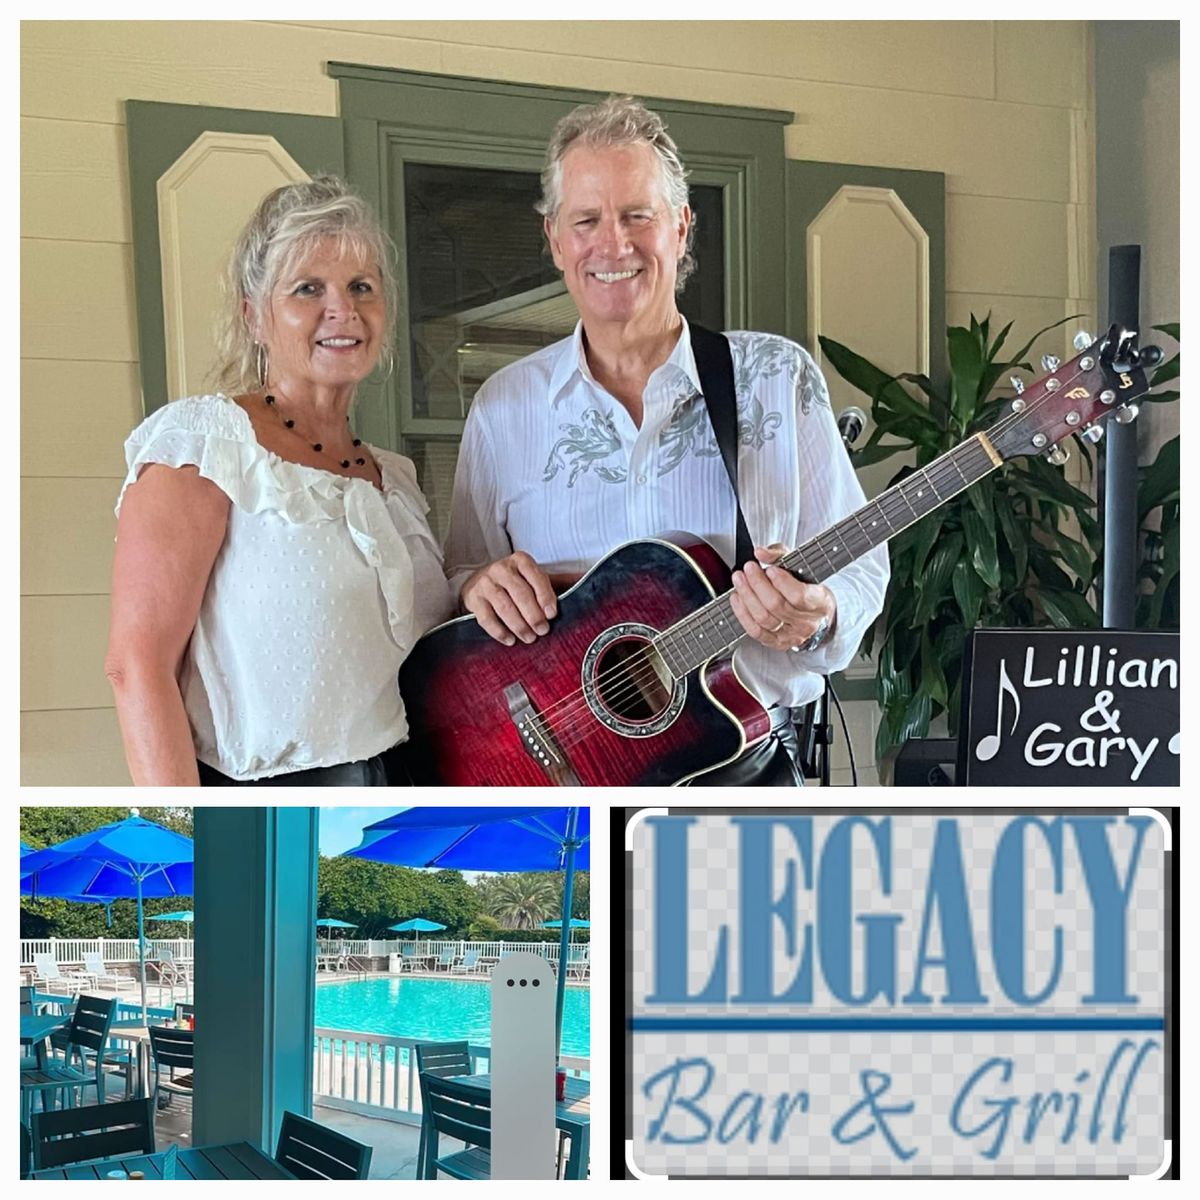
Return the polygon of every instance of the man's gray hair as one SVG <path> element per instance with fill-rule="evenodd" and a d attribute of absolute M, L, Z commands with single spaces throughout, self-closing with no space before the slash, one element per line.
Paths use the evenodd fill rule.
<path fill-rule="evenodd" d="M 229 394 L 254 391 L 261 385 L 257 375 L 253 320 L 244 313 L 244 300 L 260 322 L 267 316 L 272 289 L 323 238 L 335 239 L 340 253 L 357 257 L 373 265 L 381 277 L 386 311 L 382 355 L 390 355 L 397 302 L 394 247 L 369 204 L 336 175 L 320 175 L 308 181 L 285 185 L 266 195 L 236 241 L 224 278 L 224 311 L 213 378 L 221 389 Z"/>
<path fill-rule="evenodd" d="M 651 146 L 658 158 L 664 198 L 676 219 L 688 200 L 687 173 L 681 161 L 678 150 L 661 117 L 632 96 L 620 96 L 613 94 L 597 104 L 577 106 L 557 123 L 551 136 L 541 177 L 542 196 L 535 208 L 552 222 L 556 220 L 561 203 L 562 161 L 568 151 L 577 141 L 589 146 L 614 147 L 644 143 Z M 695 223 L 694 218 L 689 228 L 683 255 L 678 264 L 676 290 L 680 291 L 696 266 L 693 254 Z"/>

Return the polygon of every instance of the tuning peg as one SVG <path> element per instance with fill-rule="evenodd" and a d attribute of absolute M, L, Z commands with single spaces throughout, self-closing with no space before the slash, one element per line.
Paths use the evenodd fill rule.
<path fill-rule="evenodd" d="M 1104 426 L 1101 424 L 1096 424 L 1080 432 L 1081 437 L 1092 444 L 1097 444 L 1102 440 L 1104 432 Z"/>
<path fill-rule="evenodd" d="M 1010 383 L 1017 395 L 1021 395 L 1025 389 L 1026 384 L 1018 377 L 1014 375 L 1010 377 Z"/>
<path fill-rule="evenodd" d="M 1115 418 L 1119 424 L 1126 425 L 1132 423 L 1138 415 L 1140 407 L 1136 404 L 1129 404 L 1116 411 Z"/>
<path fill-rule="evenodd" d="M 1084 330 L 1080 330 L 1075 335 L 1073 341 L 1074 348 L 1078 351 L 1082 351 L 1087 349 L 1092 345 L 1095 340 L 1094 336 L 1090 333 Z"/>
<path fill-rule="evenodd" d="M 1155 367 L 1163 360 L 1164 353 L 1160 347 L 1156 346 L 1148 346 L 1141 349 L 1138 356 L 1140 366 L 1145 369 Z"/>
<path fill-rule="evenodd" d="M 1060 445 L 1055 445 L 1046 456 L 1048 461 L 1053 465 L 1058 466 L 1064 466 L 1070 457 L 1070 451 Z"/>
<path fill-rule="evenodd" d="M 1052 355 L 1044 355 L 1041 360 L 1041 364 L 1044 371 L 1048 373 L 1056 371 L 1060 364 L 1060 359 Z"/>

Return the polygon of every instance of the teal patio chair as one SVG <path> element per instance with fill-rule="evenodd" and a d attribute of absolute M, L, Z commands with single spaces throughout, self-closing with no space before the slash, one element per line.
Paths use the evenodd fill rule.
<path fill-rule="evenodd" d="M 325 1127 L 309 1119 L 291 1112 L 284 1112 L 275 1160 L 298 1178 L 336 1180 L 368 1178 L 373 1148 Z"/>
<path fill-rule="evenodd" d="M 429 1165 L 427 1178 L 437 1179 L 439 1172 L 457 1179 L 490 1179 L 490 1157 L 491 1117 L 490 1098 L 485 1098 L 478 1089 L 460 1083 L 451 1078 L 441 1079 L 428 1073 L 422 1076 L 423 1102 L 427 1104 L 431 1122 L 430 1143 L 427 1153 Z M 440 1156 L 440 1138 L 443 1134 L 465 1142 L 469 1148 L 444 1156 Z"/>
<path fill-rule="evenodd" d="M 155 1153 L 155 1138 L 149 1097 L 113 1103 L 37 1113 L 32 1118 L 33 1157 L 35 1170 L 125 1155 Z"/>
<path fill-rule="evenodd" d="M 159 1026 L 150 1026 L 148 1031 L 154 1066 L 154 1083 L 152 1093 L 155 1113 L 169 1105 L 173 1096 L 185 1096 L 191 1099 L 193 1095 L 194 1043 L 194 1031 L 189 1029 L 171 1029 Z"/>
<path fill-rule="evenodd" d="M 104 1054 L 117 1003 L 117 999 L 83 995 L 78 998 L 67 1036 L 65 1057 L 62 1063 L 49 1062 L 44 1067 L 21 1071 L 21 1095 L 22 1117 L 25 1123 L 29 1123 L 34 1097 L 40 1098 L 43 1111 L 47 1108 L 46 1099 L 63 1093 L 68 1106 L 74 1105 L 77 1090 L 81 1101 L 87 1086 L 96 1088 L 97 1104 L 103 1104 L 105 1095 Z M 94 1063 L 89 1065 L 88 1054 L 94 1055 Z M 78 1055 L 79 1067 L 73 1065 Z"/>
<path fill-rule="evenodd" d="M 422 1101 L 422 1120 L 419 1143 L 417 1177 L 421 1179 L 433 1177 L 426 1173 L 429 1166 L 426 1160 L 429 1145 L 430 1111 L 425 1092 L 426 1075 L 436 1078 L 446 1078 L 472 1074 L 472 1065 L 468 1041 L 462 1040 L 442 1043 L 418 1043 L 414 1046 Z"/>

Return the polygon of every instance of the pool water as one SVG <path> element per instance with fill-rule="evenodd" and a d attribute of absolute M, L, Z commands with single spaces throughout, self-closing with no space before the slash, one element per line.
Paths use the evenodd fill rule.
<path fill-rule="evenodd" d="M 327 1028 L 430 1040 L 465 1040 L 485 1046 L 491 1042 L 490 983 L 476 981 L 420 979 L 398 976 L 353 982 L 322 984 L 316 989 L 316 1027 Z M 590 988 L 567 987 L 564 998 L 562 1053 L 569 1056 L 590 1057 Z"/>

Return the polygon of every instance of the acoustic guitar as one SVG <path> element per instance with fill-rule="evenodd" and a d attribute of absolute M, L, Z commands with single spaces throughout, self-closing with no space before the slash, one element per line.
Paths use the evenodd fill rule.
<path fill-rule="evenodd" d="M 730 606 L 731 571 L 709 543 L 687 534 L 669 534 L 624 544 L 600 560 L 560 598 L 550 632 L 530 644 L 502 645 L 484 632 L 472 615 L 452 620 L 421 638 L 399 673 L 411 731 L 403 756 L 414 783 L 438 785 L 568 786 L 677 785 L 731 761 L 770 733 L 770 715 L 740 680 L 730 656 L 745 635 Z M 1072 432 L 1097 441 L 1109 416 L 1126 423 L 1137 414 L 1132 402 L 1147 390 L 1145 371 L 1163 357 L 1157 347 L 1136 348 L 1137 334 L 1113 325 L 1108 334 L 1016 396 L 1007 414 L 784 557 L 779 563 L 804 581 L 821 582 L 1015 457 L 1043 454 L 1058 464 L 1067 458 L 1059 443 Z"/>

